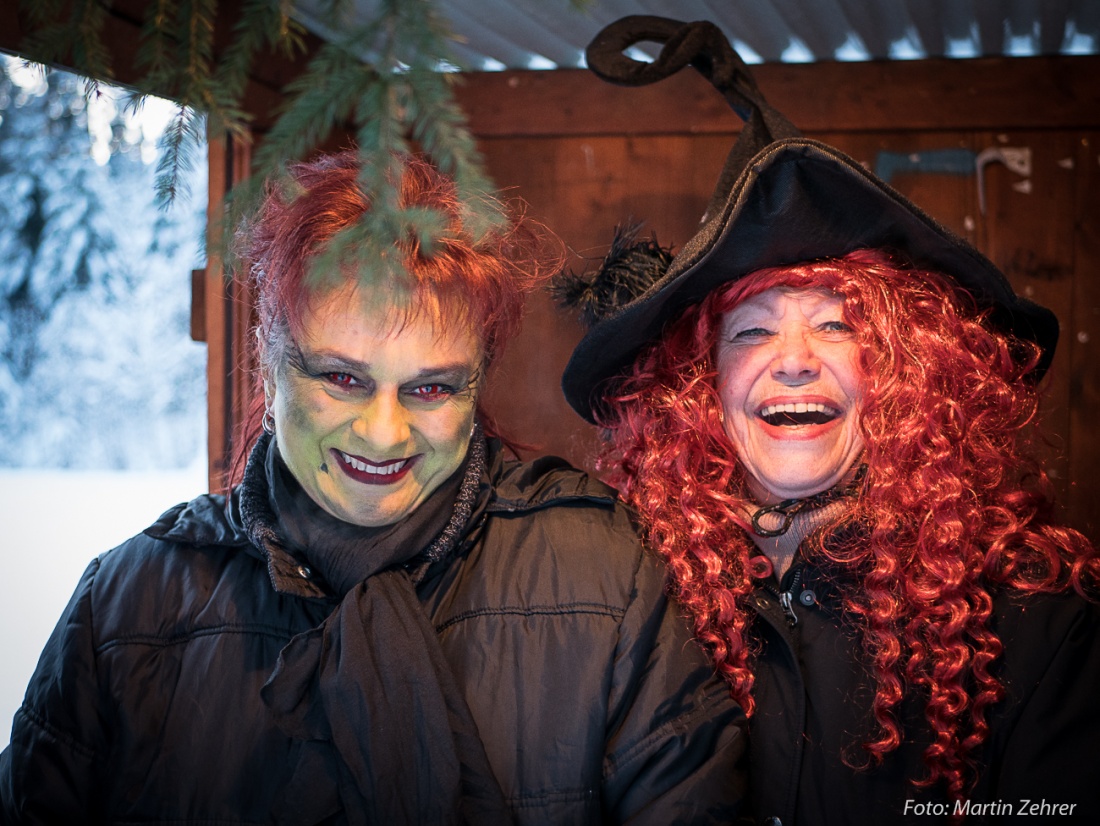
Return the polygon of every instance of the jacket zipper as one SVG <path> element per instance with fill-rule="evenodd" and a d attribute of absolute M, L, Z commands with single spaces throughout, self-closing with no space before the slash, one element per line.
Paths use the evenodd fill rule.
<path fill-rule="evenodd" d="M 765 581 L 761 586 L 778 599 L 786 617 L 789 627 L 794 628 L 798 623 L 798 618 L 793 609 L 793 603 L 794 593 L 801 583 L 803 575 L 802 567 L 798 566 L 793 570 L 790 588 L 782 592 Z"/>

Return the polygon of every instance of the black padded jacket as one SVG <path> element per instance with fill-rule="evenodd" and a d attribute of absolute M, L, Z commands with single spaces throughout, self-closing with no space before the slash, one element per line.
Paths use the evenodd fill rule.
<path fill-rule="evenodd" d="M 931 743 L 930 726 L 924 719 L 925 695 L 911 689 L 901 705 L 904 742 L 877 767 L 851 768 L 869 762 L 861 747 L 873 732 L 871 705 L 875 686 L 865 663 L 859 634 L 842 609 L 839 579 L 805 561 L 797 561 L 779 583 L 765 579 L 750 600 L 756 614 L 752 632 L 760 646 L 754 691 L 757 706 L 750 725 L 751 822 L 766 826 L 854 826 L 1022 823 L 1100 824 L 1100 717 L 1095 710 L 1100 687 L 1100 607 L 1074 594 L 1029 596 L 1004 590 L 994 594 L 991 624 L 1005 649 L 992 668 L 1004 687 L 1004 698 L 988 711 L 989 736 L 976 755 L 976 782 L 958 802 L 948 799 L 943 783 L 927 787 L 914 784 L 926 774 L 922 753 Z"/>
<path fill-rule="evenodd" d="M 470 527 L 452 555 L 412 570 L 417 591 L 475 719 L 492 766 L 517 823 L 555 825 L 608 823 L 675 824 L 732 822 L 743 795 L 744 719 L 665 595 L 664 570 L 639 546 L 630 519 L 609 488 L 555 459 L 507 463 L 493 445 Z M 203 496 L 167 511 L 149 530 L 92 561 L 42 655 L 0 762 L 0 813 L 4 823 L 88 823 L 261 824 L 283 820 L 277 805 L 295 745 L 270 719 L 259 693 L 289 639 L 320 624 L 338 602 L 290 558 L 272 559 L 248 542 L 233 499 Z"/>

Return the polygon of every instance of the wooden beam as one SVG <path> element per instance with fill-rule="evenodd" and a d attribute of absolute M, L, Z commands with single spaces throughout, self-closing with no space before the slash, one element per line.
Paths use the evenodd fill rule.
<path fill-rule="evenodd" d="M 248 406 L 251 390 L 249 371 L 252 365 L 245 363 L 245 339 L 249 335 L 251 302 L 242 283 L 229 278 L 219 257 L 211 256 L 208 260 L 204 277 L 203 322 L 207 345 L 208 472 L 211 491 L 224 489 L 232 458 L 233 436 Z M 208 141 L 209 172 L 208 223 L 217 228 L 221 223 L 224 194 L 235 184 L 248 177 L 250 161 L 249 147 L 246 142 L 212 135 Z"/>
<path fill-rule="evenodd" d="M 1100 56 L 998 58 L 847 63 L 761 64 L 751 69 L 768 100 L 805 132 L 1057 128 L 1100 128 Z M 730 133 L 740 130 L 740 122 L 717 92 L 697 74 L 688 70 L 648 87 L 626 88 L 608 84 L 586 70 L 571 69 L 548 72 L 524 71 L 461 74 L 455 90 L 477 137 L 538 137 L 624 134 Z"/>

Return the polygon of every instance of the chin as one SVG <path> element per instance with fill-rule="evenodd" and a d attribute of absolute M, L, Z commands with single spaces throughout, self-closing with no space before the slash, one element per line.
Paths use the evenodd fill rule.
<path fill-rule="evenodd" d="M 761 504 L 773 504 L 790 499 L 805 499 L 826 491 L 832 488 L 843 479 L 845 473 L 839 473 L 824 479 L 816 480 L 794 479 L 775 479 L 761 482 L 753 478 L 750 482 L 750 490 L 759 500 Z"/>

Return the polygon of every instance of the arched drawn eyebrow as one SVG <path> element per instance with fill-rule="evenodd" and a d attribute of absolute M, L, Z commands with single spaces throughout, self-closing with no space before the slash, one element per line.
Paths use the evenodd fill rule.
<path fill-rule="evenodd" d="M 332 373 L 347 373 L 360 377 L 371 377 L 372 371 L 370 363 L 349 358 L 337 353 L 325 351 L 310 352 L 295 344 L 290 358 L 297 368 L 307 374 Z M 472 381 L 479 370 L 479 364 L 461 361 L 424 367 L 408 378 L 412 381 L 433 380 L 458 385 L 465 385 Z"/>

